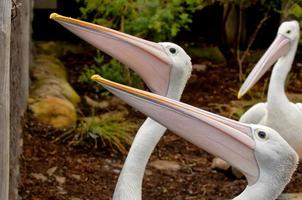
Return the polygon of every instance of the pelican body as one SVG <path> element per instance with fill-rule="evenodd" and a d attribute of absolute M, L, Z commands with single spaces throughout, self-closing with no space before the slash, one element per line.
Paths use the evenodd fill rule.
<path fill-rule="evenodd" d="M 129 67 L 141 76 L 148 87 L 152 92 L 178 100 L 180 99 L 187 81 L 191 74 L 192 66 L 190 57 L 186 53 L 181 47 L 175 44 L 167 42 L 156 43 L 139 38 L 123 33 L 101 26 L 66 17 L 53 13 L 50 17 L 58 22 L 73 33 L 104 52 L 116 58 L 121 62 Z M 140 200 L 142 197 L 142 185 L 144 173 L 148 160 L 156 145 L 165 132 L 167 128 L 148 117 L 147 119 L 139 129 L 135 137 L 118 180 L 113 197 L 114 200 Z"/>
<path fill-rule="evenodd" d="M 240 89 L 238 96 L 239 98 L 243 95 L 257 82 L 266 71 L 276 62 L 271 75 L 267 97 L 267 102 L 263 103 L 258 103 L 241 116 L 240 121 L 242 122 L 265 125 L 274 129 L 279 132 L 284 139 L 293 147 L 300 157 L 302 157 L 302 103 L 294 103 L 290 102 L 285 93 L 285 85 L 287 76 L 292 66 L 299 40 L 299 35 L 300 31 L 298 21 L 288 21 L 281 24 L 278 30 L 277 36 L 274 41 L 253 69 Z"/>
<path fill-rule="evenodd" d="M 206 111 L 166 97 L 125 86 L 105 79 L 97 75 L 95 75 L 91 78 L 99 83 L 115 95 L 153 119 L 185 139 L 209 152 L 210 153 L 222 158 L 238 169 L 244 174 L 248 181 L 248 185 L 242 193 L 233 199 L 240 200 L 272 200 L 278 197 L 290 179 L 297 166 L 298 160 L 298 156 L 291 146 L 274 130 L 268 127 L 261 125 L 253 125 L 235 121 Z"/>

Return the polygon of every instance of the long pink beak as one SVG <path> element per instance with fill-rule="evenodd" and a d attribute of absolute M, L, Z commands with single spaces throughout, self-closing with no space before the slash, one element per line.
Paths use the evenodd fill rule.
<path fill-rule="evenodd" d="M 170 76 L 171 67 L 173 66 L 172 60 L 166 53 L 160 44 L 152 42 L 142 39 L 117 31 L 101 26 L 75 19 L 66 17 L 55 13 L 52 13 L 49 18 L 58 22 L 67 29 L 73 33 L 97 48 L 117 59 L 140 75 L 150 89 L 157 94 L 166 95 L 168 89 Z"/>
<path fill-rule="evenodd" d="M 120 98 L 132 106 L 163 125 L 185 139 L 202 148 L 208 152 L 224 159 L 243 172 L 251 185 L 257 181 L 259 174 L 259 168 L 254 153 L 254 151 L 256 144 L 253 138 L 253 127 L 249 125 L 232 120 L 197 108 L 165 97 L 126 86 L 105 79 L 96 74 L 91 78 L 96 81 Z"/>
<path fill-rule="evenodd" d="M 238 93 L 238 98 L 241 98 L 249 89 L 253 87 L 253 86 L 264 74 L 278 59 L 288 53 L 290 45 L 290 40 L 286 37 L 280 34 L 279 33 L 269 48 L 261 58 L 255 66 L 241 87 Z"/>

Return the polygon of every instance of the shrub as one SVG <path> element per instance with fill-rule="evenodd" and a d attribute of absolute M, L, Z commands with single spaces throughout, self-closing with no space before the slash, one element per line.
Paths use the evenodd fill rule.
<path fill-rule="evenodd" d="M 69 145 L 78 146 L 84 146 L 88 144 L 94 143 L 94 148 L 100 147 L 104 147 L 109 146 L 119 151 L 124 154 L 127 154 L 126 145 L 130 145 L 132 141 L 132 137 L 137 130 L 139 124 L 133 121 L 127 119 L 127 113 L 120 111 L 116 111 L 112 112 L 108 112 L 102 115 L 82 118 L 76 127 L 67 131 L 56 139 L 56 141 L 64 142 L 68 141 Z"/>
<path fill-rule="evenodd" d="M 96 63 L 90 66 L 86 66 L 85 70 L 81 74 L 78 79 L 79 82 L 91 85 L 96 85 L 95 81 L 91 81 L 91 76 L 94 74 L 99 74 L 105 78 L 119 83 L 129 85 L 138 88 L 142 89 L 144 88 L 144 84 L 137 74 L 133 72 L 128 70 L 128 68 L 126 68 L 119 62 L 115 59 L 112 59 L 107 62 L 105 61 L 104 56 L 98 50 L 97 53 L 95 57 L 94 58 L 95 62 Z M 99 86 L 95 89 L 99 92 Z M 101 88 L 100 92 L 101 91 L 106 91 Z"/>
<path fill-rule="evenodd" d="M 302 26 L 302 3 L 299 4 L 297 3 L 293 5 L 290 10 L 291 15 L 292 15 L 299 21 L 300 25 L 301 28 Z M 300 44 L 302 44 L 302 38 L 300 38 Z M 302 30 L 301 32 L 300 36 L 302 34 Z"/>
<path fill-rule="evenodd" d="M 210 0 L 172 0 L 168 1 L 154 0 L 117 0 L 113 1 L 109 0 L 77 0 L 77 2 L 83 5 L 80 9 L 82 14 L 81 18 L 91 21 L 98 24 L 118 30 L 126 32 L 130 34 L 150 39 L 154 41 L 163 41 L 170 40 L 178 34 L 181 29 L 188 29 L 188 25 L 192 22 L 191 18 L 193 13 L 198 10 L 209 4 Z"/>

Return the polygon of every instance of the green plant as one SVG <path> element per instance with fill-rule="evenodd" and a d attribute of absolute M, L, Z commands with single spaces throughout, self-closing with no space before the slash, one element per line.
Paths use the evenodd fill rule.
<path fill-rule="evenodd" d="M 56 141 L 69 141 L 69 145 L 83 145 L 87 139 L 93 139 L 95 143 L 96 148 L 100 142 L 104 146 L 108 145 L 118 150 L 124 154 L 127 152 L 125 145 L 131 144 L 132 140 L 132 136 L 136 131 L 138 127 L 138 124 L 132 121 L 126 119 L 127 113 L 122 111 L 117 111 L 113 112 L 108 112 L 99 116 L 88 117 L 82 118 L 76 127 L 66 132 L 58 138 L 57 137 Z"/>
<path fill-rule="evenodd" d="M 188 25 L 192 22 L 191 18 L 193 13 L 198 10 L 213 2 L 213 0 L 172 0 L 168 1 L 154 0 L 117 0 L 113 1 L 109 0 L 75 0 L 83 6 L 80 9 L 82 14 L 81 18 L 109 27 L 134 35 L 150 39 L 156 41 L 161 41 L 170 40 L 178 34 L 181 29 L 189 29 Z"/>
<path fill-rule="evenodd" d="M 78 79 L 79 82 L 82 83 L 90 85 L 96 85 L 96 83 L 92 81 L 91 80 L 91 76 L 94 74 L 99 74 L 105 78 L 119 83 L 129 85 L 138 88 L 142 89 L 144 88 L 144 84 L 137 74 L 131 71 L 130 71 L 119 62 L 115 59 L 112 59 L 107 62 L 105 60 L 103 55 L 98 51 L 94 58 L 95 62 L 96 63 L 90 66 L 86 66 L 85 70 L 82 72 Z M 97 89 L 97 91 L 99 91 L 99 87 L 95 89 Z"/>
<path fill-rule="evenodd" d="M 301 1 L 299 5 L 297 0 L 297 3 L 293 4 L 293 5 L 290 10 L 290 14 L 293 15 L 299 22 L 301 28 L 302 26 L 302 5 Z M 302 38 L 300 38 L 300 44 L 302 44 Z M 300 36 L 302 34 L 302 30 L 301 32 Z"/>
<path fill-rule="evenodd" d="M 211 0 L 173 0 L 169 1 L 151 0 L 117 0 L 113 1 L 109 0 L 76 0 L 81 6 L 80 10 L 82 14 L 81 18 L 108 27 L 132 34 L 140 37 L 147 38 L 154 41 L 163 41 L 170 40 L 178 34 L 181 29 L 189 29 L 188 25 L 192 22 L 191 18 L 193 13 L 197 10 L 199 10 L 211 2 Z M 91 84 L 92 83 L 90 79 L 91 75 L 97 73 L 110 80 L 124 84 L 130 85 L 139 88 L 143 88 L 143 83 L 139 77 L 134 73 L 129 71 L 129 69 L 124 67 L 117 61 L 113 59 L 108 61 L 98 52 L 95 58 L 95 64 L 86 68 L 79 78 L 79 82 L 87 84 Z M 103 89 L 98 87 L 93 86 L 97 92 Z"/>

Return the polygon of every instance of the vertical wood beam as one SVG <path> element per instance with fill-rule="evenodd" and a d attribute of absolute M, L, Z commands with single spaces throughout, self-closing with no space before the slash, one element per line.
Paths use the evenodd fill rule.
<path fill-rule="evenodd" d="M 10 52 L 10 44 L 11 22 L 11 7 L 12 5 L 11 0 L 1 0 L 0 3 L 0 200 L 9 200 L 9 143 L 10 135 L 9 137 L 10 129 L 10 95 L 9 88 L 10 80 L 9 82 Z"/>
<path fill-rule="evenodd" d="M 18 192 L 19 175 L 20 173 L 19 160 L 22 147 L 22 140 L 21 136 L 22 130 L 21 119 L 26 109 L 29 84 L 29 74 L 30 52 L 31 20 L 31 0 L 15 0 L 15 7 L 13 7 L 13 18 L 11 24 L 11 44 L 10 67 L 10 125 L 10 173 L 9 196 L 9 200 L 15 200 L 19 199 Z"/>

